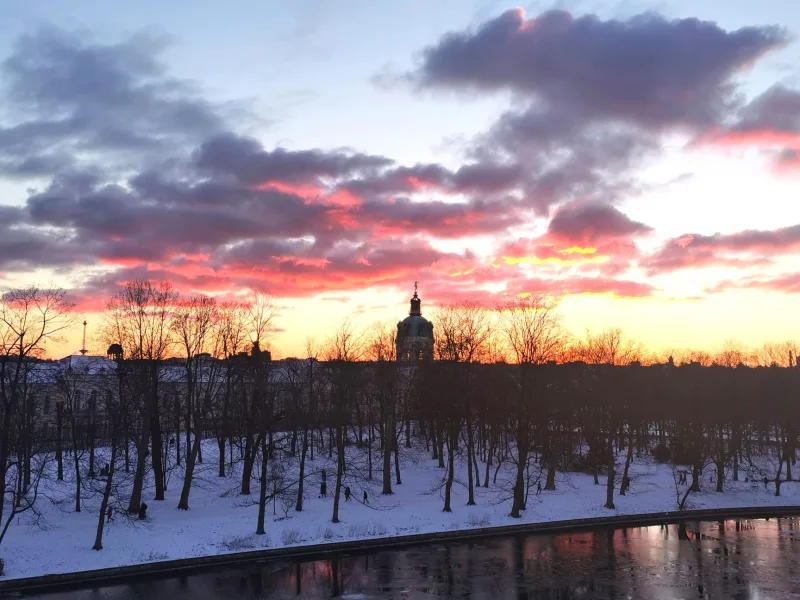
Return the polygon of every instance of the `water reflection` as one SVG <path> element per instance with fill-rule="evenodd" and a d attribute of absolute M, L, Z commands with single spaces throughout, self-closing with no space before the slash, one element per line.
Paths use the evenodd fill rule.
<path fill-rule="evenodd" d="M 759 600 L 769 598 L 800 598 L 800 519 L 774 519 L 738 521 L 692 522 L 676 525 L 604 530 L 553 536 L 522 536 L 446 545 L 431 545 L 404 550 L 302 563 L 274 562 L 253 565 L 243 569 L 120 586 L 39 596 L 40 600 L 169 600 L 319 598 L 414 598 L 511 599 L 525 600 L 722 598 Z"/>

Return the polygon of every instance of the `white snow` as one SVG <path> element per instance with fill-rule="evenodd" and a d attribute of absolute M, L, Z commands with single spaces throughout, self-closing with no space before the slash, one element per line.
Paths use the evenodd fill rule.
<path fill-rule="evenodd" d="M 366 476 L 363 450 L 348 449 L 358 456 L 358 465 L 347 469 L 354 500 L 340 503 L 340 524 L 331 523 L 335 477 L 335 455 L 317 454 L 306 466 L 307 478 L 304 511 L 297 513 L 293 506 L 284 520 L 280 502 L 267 505 L 267 535 L 255 536 L 258 490 L 258 464 L 255 468 L 251 496 L 239 496 L 241 462 L 235 466 L 235 473 L 218 479 L 216 442 L 210 439 L 203 444 L 204 464 L 198 464 L 188 512 L 176 509 L 181 487 L 180 469 L 172 470 L 165 502 L 153 501 L 152 477 L 143 497 L 148 505 L 148 522 L 128 522 L 120 517 L 106 526 L 102 551 L 93 551 L 100 497 L 86 498 L 83 511 L 75 514 L 69 457 L 65 456 L 65 482 L 49 478 L 42 484 L 39 503 L 46 521 L 32 525 L 29 512 L 15 519 L 0 547 L 0 555 L 6 563 L 4 580 L 252 550 L 411 534 L 675 510 L 677 506 L 672 466 L 655 464 L 648 457 L 635 460 L 631 468 L 632 488 L 624 498 L 615 490 L 616 511 L 605 509 L 605 475 L 600 475 L 600 485 L 594 485 L 591 474 L 558 473 L 556 490 L 537 495 L 534 482 L 527 508 L 520 520 L 509 517 L 511 464 L 503 465 L 495 485 L 475 488 L 476 506 L 467 506 L 466 470 L 463 463 L 453 488 L 452 513 L 444 513 L 442 480 L 445 473 L 424 449 L 402 450 L 402 485 L 393 485 L 394 495 L 381 497 L 380 456 L 375 452 L 373 481 L 361 481 L 361 474 Z M 800 505 L 800 481 L 783 484 L 780 497 L 774 497 L 774 486 L 765 491 L 764 484 L 726 481 L 726 492 L 715 493 L 710 469 L 702 477 L 703 492 L 689 496 L 688 509 Z M 328 499 L 319 499 L 319 473 L 324 467 L 328 474 Z M 291 471 L 296 469 L 296 458 L 281 458 Z M 370 506 L 361 505 L 363 490 L 368 489 Z M 480 462 L 482 483 L 485 465 Z"/>

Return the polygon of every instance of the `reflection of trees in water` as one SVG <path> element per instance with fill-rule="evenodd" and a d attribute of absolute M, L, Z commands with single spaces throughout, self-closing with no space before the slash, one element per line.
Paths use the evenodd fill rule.
<path fill-rule="evenodd" d="M 321 598 L 362 593 L 368 598 L 513 598 L 529 600 L 556 600 L 683 597 L 720 598 L 780 597 L 795 591 L 800 557 L 800 531 L 798 518 L 763 521 L 686 522 L 673 525 L 609 530 L 553 536 L 522 536 L 460 544 L 422 546 L 406 550 L 296 564 L 272 562 L 220 573 L 140 582 L 133 585 L 59 595 L 57 600 L 145 600 L 167 600 Z"/>

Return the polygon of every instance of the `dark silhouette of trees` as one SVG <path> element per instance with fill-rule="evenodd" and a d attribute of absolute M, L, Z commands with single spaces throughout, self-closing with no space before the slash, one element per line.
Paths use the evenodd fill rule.
<path fill-rule="evenodd" d="M 163 450 L 159 397 L 163 361 L 168 357 L 173 341 L 171 334 L 171 318 L 178 295 L 168 283 L 155 284 L 148 280 L 130 281 L 108 301 L 103 337 L 107 344 L 120 344 L 125 353 L 126 376 L 132 397 L 138 400 L 135 404 L 141 418 L 136 449 L 136 470 L 128 508 L 130 514 L 138 513 L 141 503 L 147 457 L 150 456 L 155 478 L 155 500 L 163 500 L 165 479 L 162 455 Z"/>
<path fill-rule="evenodd" d="M 33 445 L 34 398 L 31 392 L 31 377 L 36 360 L 43 356 L 45 343 L 57 339 L 73 322 L 72 305 L 68 302 L 65 291 L 60 289 L 47 289 L 31 286 L 26 288 L 9 291 L 0 296 L 0 521 L 6 510 L 6 500 L 8 496 L 15 498 L 10 515 L 33 503 L 28 493 L 34 483 L 38 484 L 38 475 L 43 471 L 33 467 L 31 458 L 36 450 Z M 9 475 L 16 475 L 15 480 L 9 481 Z"/>
<path fill-rule="evenodd" d="M 347 426 L 350 421 L 355 405 L 360 368 L 359 361 L 363 354 L 362 340 L 349 322 L 344 321 L 328 341 L 325 351 L 327 363 L 326 370 L 328 397 L 328 415 L 329 426 L 334 434 L 333 438 L 337 453 L 337 464 L 333 502 L 332 523 L 338 523 L 340 499 L 345 475 L 346 463 Z"/>
<path fill-rule="evenodd" d="M 550 451 L 550 442 L 546 426 L 542 427 L 547 415 L 536 414 L 536 406 L 543 406 L 542 397 L 548 393 L 537 377 L 541 371 L 535 367 L 557 359 L 563 354 L 566 344 L 566 336 L 556 312 L 558 304 L 556 300 L 544 295 L 533 295 L 506 305 L 500 311 L 502 329 L 515 362 L 513 379 L 516 390 L 515 414 L 509 415 L 515 438 L 517 471 L 514 486 L 511 517 L 519 518 L 526 505 L 527 489 L 526 475 L 529 465 L 529 459 L 537 416 L 541 433 L 540 440 L 551 463 L 555 454 Z"/>
<path fill-rule="evenodd" d="M 319 451 L 335 459 L 336 470 L 326 478 L 333 495 L 332 522 L 339 523 L 342 491 L 379 479 L 383 494 L 392 494 L 402 482 L 401 459 L 412 447 L 428 453 L 443 475 L 435 490 L 442 494 L 444 512 L 454 511 L 453 486 L 465 485 L 467 506 L 479 499 L 480 487 L 497 486 L 513 517 L 521 517 L 531 495 L 555 490 L 558 472 L 584 471 L 605 487 L 605 507 L 613 511 L 623 495 L 637 492 L 639 477 L 647 461 L 673 464 L 677 508 L 686 509 L 693 494 L 703 490 L 721 492 L 738 480 L 759 481 L 778 496 L 783 486 L 798 479 L 797 456 L 800 376 L 794 343 L 768 344 L 754 351 L 730 341 L 715 353 L 680 350 L 652 357 L 616 327 L 573 341 L 561 325 L 556 299 L 534 294 L 490 309 L 465 302 L 440 308 L 436 316 L 435 360 L 417 363 L 397 362 L 394 327 L 377 325 L 362 333 L 345 321 L 319 352 L 310 345 L 304 358 L 274 360 L 266 348 L 277 314 L 269 295 L 259 291 L 248 305 L 219 303 L 206 297 L 180 298 L 169 286 L 134 280 L 109 301 L 103 335 L 115 364 L 101 380 L 77 357 L 61 363 L 40 360 L 43 344 L 70 324 L 71 314 L 62 294 L 31 289 L 3 297 L 0 366 L 0 452 L 3 492 L 0 502 L 1 523 L 35 507 L 39 481 L 55 456 L 54 476 L 63 479 L 63 458 L 68 457 L 68 479 L 75 481 L 75 510 L 85 510 L 89 498 L 101 499 L 94 549 L 102 549 L 105 513 L 123 499 L 130 519 L 139 512 L 147 470 L 152 466 L 156 499 L 163 499 L 169 460 L 184 464 L 185 473 L 178 508 L 188 509 L 197 464 L 202 463 L 203 436 L 214 435 L 219 451 L 218 476 L 223 477 L 241 467 L 241 481 L 230 482 L 247 496 L 255 479 L 258 485 L 256 533 L 266 533 L 267 504 L 303 512 L 307 479 L 318 481 L 319 472 L 307 466 Z"/>

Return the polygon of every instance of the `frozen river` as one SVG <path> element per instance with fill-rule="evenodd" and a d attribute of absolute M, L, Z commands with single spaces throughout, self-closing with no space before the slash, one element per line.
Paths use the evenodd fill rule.
<path fill-rule="evenodd" d="M 800 598 L 800 518 L 711 522 L 690 522 L 680 525 L 609 529 L 558 535 L 537 535 L 484 539 L 468 542 L 437 544 L 309 562 L 274 561 L 179 578 L 157 579 L 103 588 L 95 588 L 35 596 L 41 600 L 246 600 L 266 598 L 383 598 L 566 599 L 645 599 L 702 598 L 761 599 Z"/>

